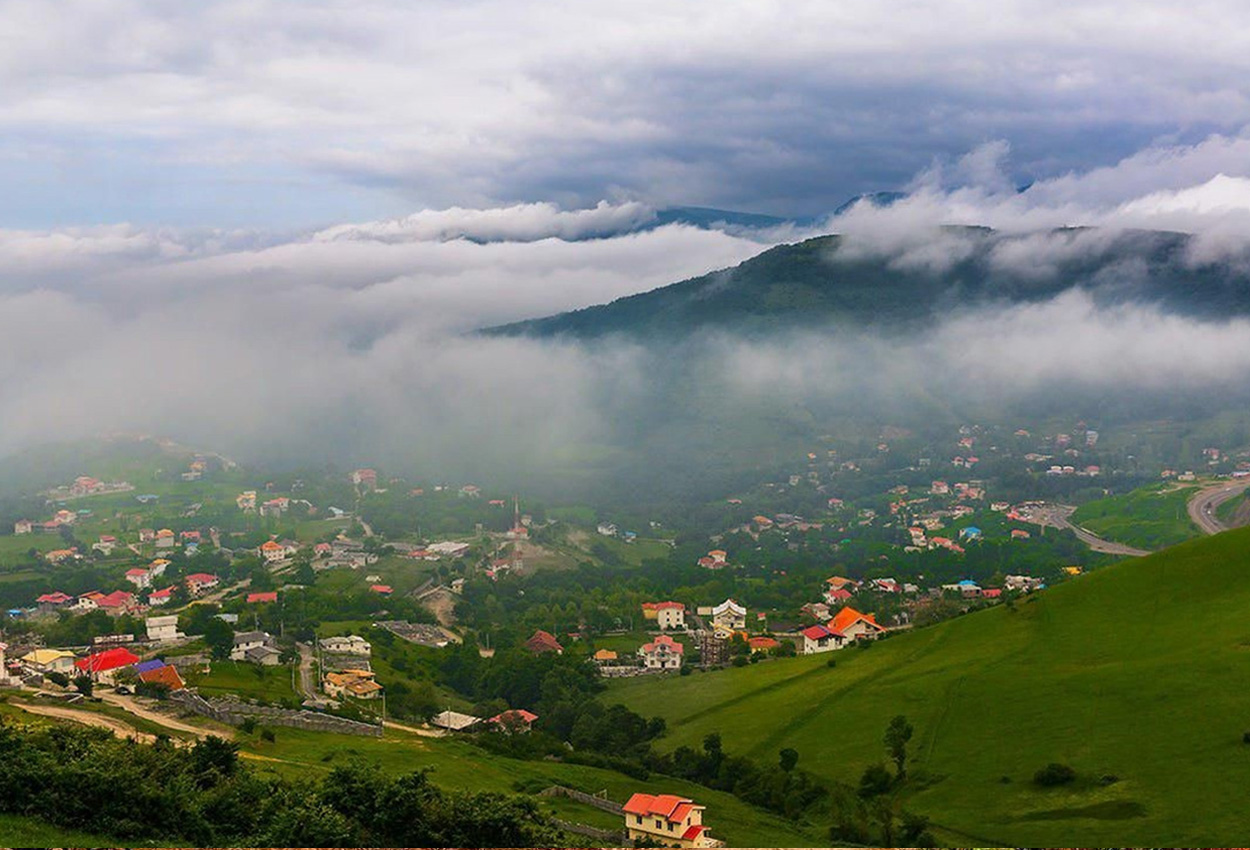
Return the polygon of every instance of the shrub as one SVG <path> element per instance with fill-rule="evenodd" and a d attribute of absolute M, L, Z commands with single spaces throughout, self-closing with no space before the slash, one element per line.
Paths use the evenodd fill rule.
<path fill-rule="evenodd" d="M 272 729 L 265 728 L 261 730 L 260 736 L 262 740 L 271 743 L 275 742 L 276 736 Z"/>
<path fill-rule="evenodd" d="M 247 734 L 251 734 L 255 731 L 257 724 L 255 718 L 251 717 L 246 717 L 240 724 L 240 729 Z"/>
<path fill-rule="evenodd" d="M 1043 787 L 1054 787 L 1070 783 L 1076 778 L 1076 771 L 1068 765 L 1057 763 L 1050 763 L 1044 768 L 1037 771 L 1033 778 L 1034 783 Z"/>
<path fill-rule="evenodd" d="M 861 777 L 858 793 L 861 798 L 867 799 L 889 793 L 895 778 L 883 764 L 875 764 L 866 768 Z"/>
<path fill-rule="evenodd" d="M 686 676 L 691 675 L 691 668 L 687 666 L 682 666 L 680 669 L 680 676 Z"/>
<path fill-rule="evenodd" d="M 744 667 L 749 663 L 746 656 L 739 655 L 734 657 L 732 663 L 734 667 Z"/>
<path fill-rule="evenodd" d="M 830 668 L 835 668 L 837 665 L 836 658 L 829 658 L 826 663 L 826 666 Z"/>

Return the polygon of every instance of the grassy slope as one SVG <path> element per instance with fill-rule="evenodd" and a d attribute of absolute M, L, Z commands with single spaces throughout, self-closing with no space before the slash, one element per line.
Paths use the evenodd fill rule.
<path fill-rule="evenodd" d="M 434 767 L 433 780 L 444 787 L 516 793 L 514 783 L 535 781 L 566 785 L 594 792 L 606 789 L 610 798 L 622 803 L 635 791 L 660 791 L 690 796 L 708 805 L 707 820 L 717 837 L 727 839 L 732 846 L 804 847 L 827 844 L 820 829 L 803 830 L 782 819 L 748 806 L 727 793 L 711 791 L 685 782 L 654 777 L 648 782 L 637 781 L 618 773 L 595 768 L 542 761 L 520 761 L 491 754 L 458 740 L 422 738 L 390 730 L 383 740 L 279 728 L 271 745 L 254 736 L 244 738 L 244 752 L 279 761 L 253 760 L 250 764 L 259 769 L 270 769 L 292 776 L 319 775 L 336 765 L 357 758 L 377 763 L 389 772 L 404 772 Z M 602 827 L 613 825 L 592 809 L 556 803 L 563 817 Z M 552 808 L 543 797 L 543 808 Z"/>
<path fill-rule="evenodd" d="M 1250 749 L 1240 739 L 1250 720 L 1242 686 L 1250 672 L 1250 627 L 1243 613 L 1250 605 L 1250 531 L 1235 531 L 1143 559 L 1123 562 L 1050 590 L 1013 611 L 1000 607 L 891 639 L 868 650 L 842 652 L 831 670 L 820 655 L 658 683 L 638 679 L 614 684 L 612 694 L 642 713 L 664 715 L 672 731 L 665 745 L 696 744 L 707 731 L 721 731 L 727 749 L 771 760 L 784 745 L 800 750 L 801 766 L 828 779 L 855 782 L 865 766 L 882 758 L 881 733 L 890 716 L 904 712 L 916 726 L 917 767 L 936 781 L 913 794 L 907 804 L 967 839 L 1006 845 L 1229 845 L 1246 831 L 1240 803 L 1250 779 Z M 1036 791 L 1029 780 L 1033 772 L 1052 760 L 1070 763 L 1082 776 L 1076 785 L 1056 791 Z M 1121 781 L 1103 788 L 1096 779 L 1114 773 Z"/>
<path fill-rule="evenodd" d="M 1187 503 L 1196 488 L 1189 487 L 1173 489 L 1168 485 L 1150 485 L 1126 494 L 1093 501 L 1081 506 L 1072 516 L 1072 522 L 1101 537 L 1145 549 L 1156 550 L 1199 536 L 1199 531 L 1188 518 Z"/>
<path fill-rule="evenodd" d="M 64 847 L 109 848 L 118 847 L 121 840 L 79 831 L 63 829 L 35 818 L 0 813 L 0 845 L 7 847 Z M 124 839 L 129 847 L 168 846 L 167 843 L 134 843 L 134 839 Z"/>

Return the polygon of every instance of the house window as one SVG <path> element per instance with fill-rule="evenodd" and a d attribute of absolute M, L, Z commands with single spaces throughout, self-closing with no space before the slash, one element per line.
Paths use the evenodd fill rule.
<path fill-rule="evenodd" d="M 639 826 L 643 823 L 643 819 L 640 815 L 636 815 L 636 822 Z"/>
<path fill-rule="evenodd" d="M 655 824 L 656 828 L 658 829 L 662 829 L 663 827 L 662 821 L 660 819 L 656 819 Z"/>

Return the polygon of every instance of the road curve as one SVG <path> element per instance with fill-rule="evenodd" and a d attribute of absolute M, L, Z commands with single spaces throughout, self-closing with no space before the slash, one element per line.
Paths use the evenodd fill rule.
<path fill-rule="evenodd" d="M 1221 521 L 1216 514 L 1219 506 L 1244 492 L 1250 485 L 1250 480 L 1241 479 L 1236 481 L 1226 482 L 1199 490 L 1189 501 L 1187 507 L 1190 518 L 1204 534 L 1210 535 L 1229 530 L 1230 526 Z"/>
<path fill-rule="evenodd" d="M 1093 551 L 1103 553 L 1131 557 L 1140 557 L 1151 554 L 1151 551 L 1141 549 L 1099 537 L 1071 522 L 1070 517 L 1075 510 L 1074 506 L 1060 505 L 1047 505 L 1036 510 L 1029 520 L 1044 527 L 1048 526 L 1071 530 L 1075 535 Z"/>

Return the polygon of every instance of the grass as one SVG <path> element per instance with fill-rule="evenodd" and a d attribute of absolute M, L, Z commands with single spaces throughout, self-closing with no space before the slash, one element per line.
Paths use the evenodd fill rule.
<path fill-rule="evenodd" d="M 491 754 L 456 738 L 424 738 L 389 730 L 384 738 L 379 739 L 278 728 L 273 744 L 253 736 L 243 739 L 243 750 L 268 760 L 248 760 L 253 767 L 293 776 L 320 775 L 338 765 L 358 758 L 379 764 L 386 772 L 403 773 L 431 766 L 433 782 L 447 788 L 515 793 L 520 785 L 539 787 L 551 784 L 562 784 L 590 792 L 606 790 L 609 798 L 623 803 L 635 791 L 657 790 L 689 796 L 708 806 L 706 818 L 716 836 L 728 841 L 731 846 L 762 846 L 785 847 L 821 846 L 827 843 L 822 830 L 806 829 L 747 805 L 731 795 L 657 776 L 643 783 L 612 771 L 546 761 L 521 761 Z M 576 810 L 542 797 L 539 805 L 558 808 L 567 819 L 611 829 L 618 821 L 598 817 L 597 811 L 581 805 Z"/>
<path fill-rule="evenodd" d="M 783 746 L 800 752 L 800 766 L 827 780 L 854 783 L 866 766 L 884 760 L 881 736 L 889 717 L 904 713 L 914 725 L 915 786 L 907 793 L 906 807 L 930 816 L 951 841 L 1006 846 L 1065 846 L 1077 838 L 1082 845 L 1225 846 L 1239 841 L 1245 830 L 1240 803 L 1250 779 L 1250 748 L 1241 739 L 1250 722 L 1241 685 L 1250 674 L 1250 582 L 1246 578 L 1250 529 L 1190 542 L 1147 558 L 1122 562 L 1022 601 L 890 638 L 868 649 L 838 652 L 836 669 L 825 666 L 826 656 L 807 657 L 659 682 L 642 679 L 616 681 L 607 695 L 644 714 L 665 716 L 671 732 L 661 746 L 698 745 L 707 732 L 720 731 L 727 751 L 772 761 Z M 1045 791 L 1032 786 L 1031 774 L 1051 761 L 1069 764 L 1079 772 L 1074 785 Z M 1097 781 L 1108 774 L 1119 778 L 1112 784 Z"/>
<path fill-rule="evenodd" d="M 36 818 L 9 814 L 0 814 L 0 846 L 21 848 L 54 847 L 111 848 L 120 846 L 122 839 L 110 838 L 93 833 L 59 827 Z M 169 843 L 157 841 L 134 843 L 134 839 L 124 839 L 127 847 L 168 847 Z"/>
<path fill-rule="evenodd" d="M 211 672 L 207 675 L 195 672 L 188 673 L 187 686 L 198 688 L 200 695 L 211 697 L 233 694 L 245 699 L 253 698 L 270 702 L 281 702 L 285 700 L 299 700 L 292 684 L 291 667 L 285 666 L 263 667 L 244 662 L 224 661 L 214 661 L 211 665 Z"/>
<path fill-rule="evenodd" d="M 1191 487 L 1175 488 L 1165 484 L 1156 484 L 1134 490 L 1129 493 L 1089 502 L 1078 508 L 1071 518 L 1072 522 L 1103 538 L 1149 550 L 1157 550 L 1197 537 L 1200 532 L 1188 517 L 1187 502 L 1196 489 Z"/>

